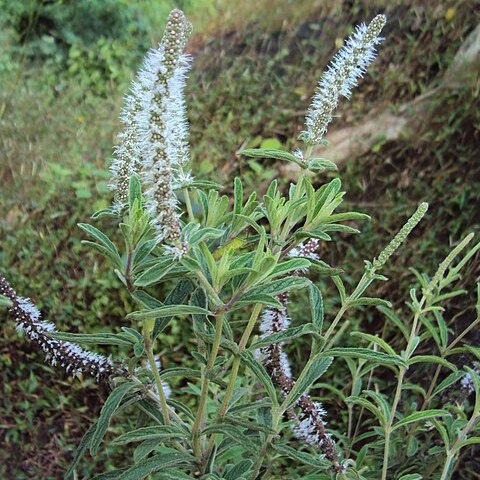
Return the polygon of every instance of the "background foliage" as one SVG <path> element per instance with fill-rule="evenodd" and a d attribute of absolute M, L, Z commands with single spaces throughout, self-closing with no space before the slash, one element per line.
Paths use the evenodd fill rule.
<path fill-rule="evenodd" d="M 206 178 L 222 181 L 240 173 L 251 188 L 276 174 L 289 183 L 280 165 L 237 158 L 234 152 L 246 147 L 290 148 L 296 140 L 314 85 L 335 47 L 354 24 L 385 11 L 389 19 L 378 61 L 348 104 L 344 104 L 334 127 L 360 122 L 365 112 L 386 105 L 397 106 L 436 86 L 460 45 L 479 20 L 477 1 L 388 2 L 376 1 L 308 1 L 242 2 L 233 8 L 231 2 L 209 0 L 172 2 L 108 0 L 1 1 L 0 116 L 0 269 L 8 272 L 18 291 L 32 297 L 60 330 L 96 332 L 121 323 L 131 306 L 125 293 L 99 257 L 80 245 L 81 232 L 75 225 L 109 203 L 107 170 L 123 94 L 147 47 L 158 41 L 166 14 L 174 4 L 185 9 L 198 31 L 189 48 L 196 58 L 187 89 L 195 171 Z M 414 235 L 405 251 L 389 268 L 390 281 L 373 292 L 400 305 L 415 277 L 407 269 L 417 265 L 431 272 L 453 242 L 470 230 L 478 230 L 480 116 L 478 87 L 436 93 L 429 120 L 414 138 L 379 143 L 368 153 L 340 167 L 349 209 L 367 212 L 373 219 L 360 236 L 322 245 L 322 255 L 330 265 L 347 265 L 351 279 L 358 278 L 364 263 L 397 229 L 421 200 L 428 200 L 431 206 L 428 218 Z M 44 364 L 41 356 L 16 334 L 10 322 L 2 322 L 0 344 L 2 394 L 0 402 L 1 478 L 59 478 L 72 452 L 107 393 L 92 382 L 82 386 Z M 185 363 L 184 346 L 189 340 L 187 330 L 175 323 L 162 339 L 164 365 Z M 457 301 L 449 314 L 460 326 L 470 320 L 469 299 Z M 475 478 L 475 446 L 467 451 L 461 478 Z M 380 330 L 372 313 L 349 319 L 374 333 Z M 471 286 L 479 273 L 474 261 L 463 282 Z M 341 403 L 329 398 L 327 408 L 342 415 Z M 301 343 L 291 355 L 302 358 Z M 99 458 L 99 462 L 118 462 L 122 459 Z M 185 394 L 194 387 L 178 384 Z M 96 471 L 95 463 L 83 467 Z M 478 344 L 478 333 L 470 339 Z"/>

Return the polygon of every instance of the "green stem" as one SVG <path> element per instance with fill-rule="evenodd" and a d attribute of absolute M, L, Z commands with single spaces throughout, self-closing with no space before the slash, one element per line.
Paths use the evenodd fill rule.
<path fill-rule="evenodd" d="M 390 438 L 392 430 L 392 426 L 395 416 L 397 407 L 400 400 L 403 386 L 404 377 L 408 367 L 399 367 L 399 371 L 395 395 L 390 414 L 385 430 L 385 441 L 382 474 L 381 480 L 386 480 L 387 478 L 388 461 L 390 444 Z M 403 359 L 408 362 L 408 360 L 412 354 L 411 348 L 415 338 L 417 326 L 423 306 L 426 300 L 425 295 L 421 300 L 415 313 L 407 345 L 403 355 Z"/>
<path fill-rule="evenodd" d="M 148 320 L 143 320 L 143 331 L 145 344 L 145 348 L 150 366 L 151 370 L 152 370 L 157 388 L 160 401 L 163 420 L 165 425 L 168 425 L 170 422 L 169 416 L 168 407 L 165 394 L 158 370 L 156 365 L 155 360 L 152 349 L 152 345 L 149 328 L 148 327 Z"/>
<path fill-rule="evenodd" d="M 189 219 L 190 222 L 194 222 L 196 220 L 195 219 L 191 203 L 189 192 L 187 188 L 184 188 L 183 190 L 185 201 Z"/>
<path fill-rule="evenodd" d="M 235 383 L 238 373 L 241 360 L 241 354 L 245 349 L 247 343 L 250 337 L 263 306 L 262 304 L 255 304 L 249 320 L 244 332 L 238 345 L 238 353 L 236 354 L 232 364 L 232 369 L 226 391 L 221 405 L 216 418 L 220 418 L 224 417 L 228 409 L 228 405 L 234 390 Z M 208 459 L 213 449 L 216 436 L 215 432 L 210 438 L 206 451 L 204 455 L 204 460 Z"/>
<path fill-rule="evenodd" d="M 194 452 L 197 457 L 201 457 L 201 451 L 200 438 L 199 434 L 205 423 L 206 407 L 206 403 L 208 395 L 208 390 L 210 381 L 208 377 L 208 374 L 212 369 L 218 354 L 222 333 L 224 317 L 225 314 L 223 312 L 216 315 L 215 335 L 210 355 L 207 363 L 206 370 L 202 372 L 202 385 L 200 401 L 192 430 L 192 436 L 194 448 Z"/>

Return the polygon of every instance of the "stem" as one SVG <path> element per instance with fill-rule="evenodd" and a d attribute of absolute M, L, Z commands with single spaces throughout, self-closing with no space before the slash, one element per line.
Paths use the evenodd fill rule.
<path fill-rule="evenodd" d="M 143 320 L 143 331 L 145 344 L 145 348 L 149 362 L 151 370 L 152 370 L 157 388 L 160 401 L 163 420 L 165 425 L 168 425 L 170 422 L 167 403 L 165 394 L 158 370 L 156 365 L 155 360 L 152 349 L 152 344 L 149 330 L 148 325 L 148 320 Z"/>
<path fill-rule="evenodd" d="M 220 418 L 224 417 L 228 409 L 228 405 L 234 390 L 235 382 L 238 374 L 241 358 L 241 353 L 243 352 L 250 337 L 263 306 L 262 304 L 255 304 L 249 320 L 238 346 L 238 353 L 236 354 L 232 364 L 232 369 L 228 385 L 221 405 L 216 418 Z M 213 449 L 216 436 L 215 432 L 210 438 L 207 448 L 203 457 L 206 461 L 210 455 Z"/>
<path fill-rule="evenodd" d="M 454 457 L 453 455 L 447 455 L 443 470 L 441 475 L 440 480 L 447 480 L 448 476 L 448 473 L 450 469 L 452 461 Z"/>
<path fill-rule="evenodd" d="M 369 273 L 364 273 L 352 294 L 347 298 L 335 317 L 323 338 L 323 345 L 320 351 L 330 348 L 338 337 L 336 336 L 332 341 L 327 344 L 327 340 L 331 337 L 336 327 L 349 307 L 351 302 L 361 296 L 368 287 L 372 281 L 371 276 L 373 276 L 374 271 L 373 270 Z"/>
<path fill-rule="evenodd" d="M 392 430 L 391 428 L 394 420 L 397 407 L 401 397 L 404 378 L 408 367 L 399 367 L 399 371 L 395 395 L 390 414 L 385 430 L 385 442 L 382 473 L 381 480 L 386 480 L 387 478 L 388 461 L 390 442 L 390 437 Z M 415 313 L 407 345 L 403 355 L 403 358 L 406 362 L 412 354 L 411 347 L 415 337 L 417 326 L 422 309 L 427 297 L 423 296 Z"/>
<path fill-rule="evenodd" d="M 201 450 L 199 433 L 205 422 L 206 407 L 206 403 L 208 395 L 208 390 L 210 381 L 208 377 L 208 372 L 213 368 L 218 352 L 221 340 L 224 317 L 225 313 L 220 313 L 216 316 L 215 335 L 214 340 L 206 368 L 207 372 L 203 371 L 202 374 L 203 378 L 202 383 L 202 387 L 200 401 L 192 430 L 192 435 L 195 455 L 201 458 Z"/>
<path fill-rule="evenodd" d="M 194 222 L 196 220 L 195 219 L 191 203 L 189 192 L 187 188 L 184 188 L 183 190 L 185 201 L 189 219 L 190 222 Z"/>
<path fill-rule="evenodd" d="M 269 447 L 274 435 L 270 433 L 267 437 L 265 442 L 261 449 L 259 454 L 255 462 L 253 469 L 253 474 L 252 479 L 255 480 L 259 473 L 265 457 L 268 451 Z M 282 414 L 277 407 L 273 416 L 272 423 L 272 428 L 277 432 L 279 422 Z"/>

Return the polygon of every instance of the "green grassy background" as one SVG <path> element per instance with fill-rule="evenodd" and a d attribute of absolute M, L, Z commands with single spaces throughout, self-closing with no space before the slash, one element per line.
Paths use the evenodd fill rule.
<path fill-rule="evenodd" d="M 278 164 L 247 161 L 234 155 L 243 146 L 275 145 L 287 149 L 294 148 L 314 86 L 332 53 L 357 22 L 370 19 L 376 12 L 385 12 L 389 19 L 379 57 L 349 103 L 342 103 L 334 128 L 350 122 L 359 123 L 374 108 L 398 106 L 437 85 L 460 45 L 479 22 L 479 1 L 291 1 L 287 0 L 231 2 L 210 0 L 174 1 L 0 1 L 0 17 L 3 21 L 0 38 L 0 266 L 21 294 L 30 296 L 61 330 L 94 332 L 119 327 L 130 307 L 129 299 L 103 260 L 80 244 L 82 234 L 75 225 L 109 204 L 108 169 L 123 96 L 146 49 L 160 39 L 165 17 L 174 4 L 186 10 L 196 27 L 189 48 L 195 59 L 187 88 L 194 173 L 227 184 L 236 175 L 241 175 L 248 189 L 260 190 L 272 176 L 281 176 Z M 471 86 L 434 94 L 429 121 L 413 138 L 379 142 L 367 153 L 340 166 L 348 207 L 371 214 L 372 220 L 357 237 L 339 236 L 334 243 L 321 245 L 321 256 L 331 264 L 344 266 L 346 283 L 354 283 L 363 268 L 363 259 L 373 258 L 422 199 L 432 204 L 428 217 L 399 256 L 388 267 L 389 284 L 377 286 L 377 293 L 400 305 L 413 281 L 409 266 L 431 271 L 442 256 L 466 232 L 479 229 L 480 136 L 479 89 Z M 0 444 L 0 479 L 60 479 L 73 450 L 100 407 L 107 391 L 90 381 L 79 383 L 44 364 L 40 353 L 16 334 L 13 324 L 2 316 L 0 343 Z M 189 362 L 185 349 L 191 332 L 174 322 L 159 344 L 165 365 Z M 101 464 L 117 464 L 123 460 L 113 449 L 79 472 L 87 477 Z M 373 332 L 381 330 L 374 313 L 365 313 L 350 320 Z M 469 322 L 468 298 L 454 303 L 451 315 L 458 322 Z M 471 289 L 480 272 L 477 260 L 469 270 L 463 283 Z M 465 459 L 465 478 L 476 478 L 469 473 L 475 460 Z M 302 358 L 300 345 L 291 351 L 293 363 Z M 113 223 L 101 224 L 113 237 L 117 236 Z M 327 400 L 327 406 L 342 411 L 336 400 Z M 292 310 L 293 318 L 302 318 L 301 306 Z"/>

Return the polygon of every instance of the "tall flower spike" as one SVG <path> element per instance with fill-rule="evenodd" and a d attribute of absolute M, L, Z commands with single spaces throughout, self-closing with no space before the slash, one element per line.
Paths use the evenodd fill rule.
<path fill-rule="evenodd" d="M 338 461 L 338 455 L 334 441 L 326 431 L 326 424 L 323 419 L 326 413 L 321 403 L 313 401 L 309 394 L 303 394 L 296 403 L 300 411 L 296 416 L 292 410 L 288 415 L 296 421 L 293 430 L 297 438 L 320 449 L 332 463 L 335 470 L 341 472 L 344 468 Z M 293 378 L 287 356 L 283 349 L 283 342 L 266 346 L 260 350 L 262 360 L 269 375 L 285 396 L 291 391 L 295 383 Z M 281 308 L 270 309 L 264 312 L 260 328 L 263 337 L 285 330 L 290 324 L 287 314 L 287 307 L 289 299 L 288 291 L 276 297 L 283 304 Z M 301 256 L 314 259 L 318 259 L 317 251 L 319 242 L 315 239 L 310 239 L 306 244 L 301 244 L 295 249 L 290 252 L 290 256 Z M 305 272 L 295 271 L 297 275 Z"/>
<path fill-rule="evenodd" d="M 378 258 L 373 260 L 373 268 L 376 270 L 380 270 L 385 264 L 391 256 L 407 238 L 412 231 L 423 218 L 428 209 L 428 203 L 424 202 L 418 206 L 416 211 L 380 254 Z"/>
<path fill-rule="evenodd" d="M 126 374 L 126 370 L 116 367 L 111 360 L 99 354 L 87 351 L 73 343 L 54 339 L 51 334 L 57 332 L 55 326 L 50 322 L 41 320 L 40 313 L 34 304 L 28 299 L 19 296 L 0 272 L 0 294 L 8 298 L 12 304 L 9 310 L 16 322 L 18 331 L 23 331 L 28 338 L 39 346 L 45 353 L 50 363 L 54 366 L 59 365 L 65 368 L 66 373 L 74 377 L 80 374 L 92 376 L 98 381 L 108 380 L 111 376 L 118 376 Z"/>
<path fill-rule="evenodd" d="M 188 161 L 188 130 L 185 118 L 185 105 L 183 97 L 184 78 L 188 68 L 188 58 L 182 52 L 191 29 L 182 11 L 174 10 L 170 14 L 162 41 L 157 49 L 150 51 L 146 58 L 144 67 L 138 76 L 144 89 L 142 97 L 142 109 L 138 116 L 139 136 L 141 143 L 142 169 L 142 181 L 146 188 L 145 192 L 148 210 L 152 217 L 152 225 L 155 229 L 157 240 L 167 244 L 167 251 L 181 257 L 186 248 L 180 242 L 180 223 L 177 211 L 178 202 L 174 192 L 174 181 Z"/>
<path fill-rule="evenodd" d="M 363 76 L 368 66 L 376 56 L 375 46 L 381 41 L 379 35 L 386 22 L 386 17 L 382 15 L 377 15 L 368 26 L 364 24 L 359 25 L 351 36 L 346 40 L 345 44 L 334 57 L 327 70 L 321 78 L 306 117 L 306 130 L 301 135 L 307 144 L 317 144 L 321 142 L 333 118 L 333 112 L 337 107 L 340 95 L 349 98 L 352 92 L 352 88 L 356 86 L 359 78 Z"/>

